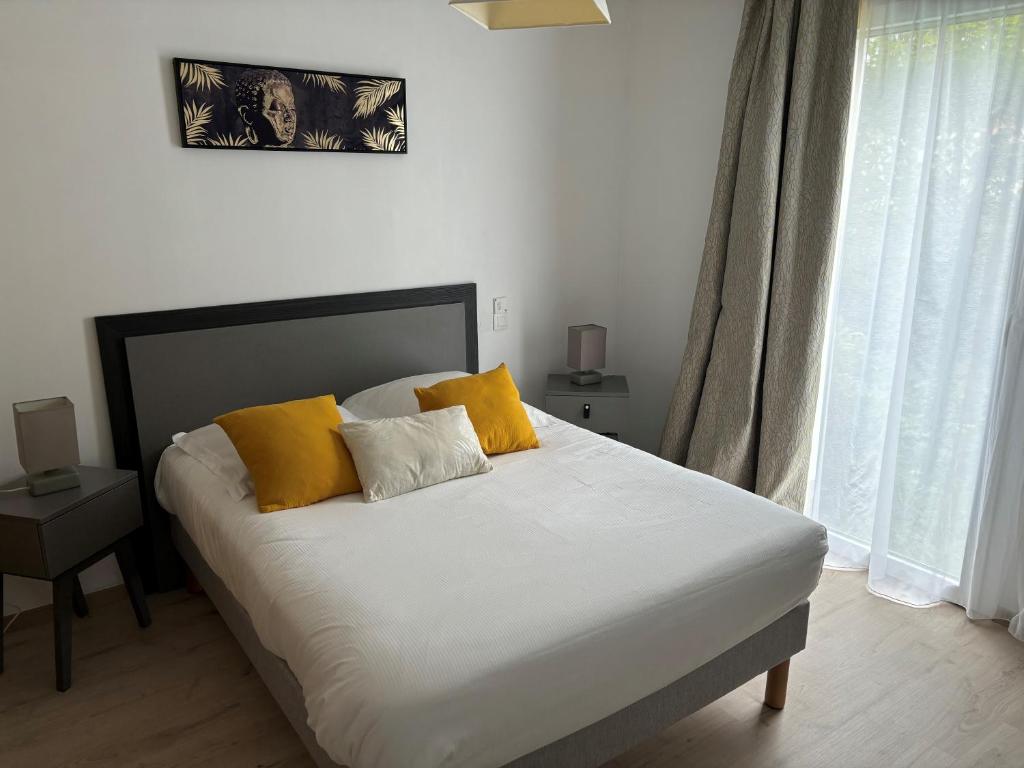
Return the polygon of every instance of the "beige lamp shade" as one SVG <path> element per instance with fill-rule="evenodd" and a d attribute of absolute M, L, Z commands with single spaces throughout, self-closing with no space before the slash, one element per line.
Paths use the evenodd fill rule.
<path fill-rule="evenodd" d="M 568 366 L 578 371 L 583 371 L 603 368 L 606 363 L 605 357 L 607 329 L 602 326 L 591 324 L 572 326 L 568 327 L 568 347 L 567 362 Z"/>
<path fill-rule="evenodd" d="M 73 404 L 66 396 L 46 399 L 13 403 L 16 438 L 20 463 L 28 475 L 32 475 L 78 464 L 80 460 L 74 409 Z"/>
<path fill-rule="evenodd" d="M 449 0 L 449 4 L 488 30 L 607 24 L 611 23 L 606 0 Z"/>

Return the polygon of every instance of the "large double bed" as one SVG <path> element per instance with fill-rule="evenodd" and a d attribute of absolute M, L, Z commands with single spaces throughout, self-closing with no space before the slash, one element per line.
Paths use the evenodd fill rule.
<path fill-rule="evenodd" d="M 242 406 L 333 392 L 339 401 L 358 390 L 405 376 L 433 371 L 477 369 L 475 285 L 458 286 L 97 318 L 118 463 L 140 470 L 148 523 L 135 543 L 154 590 L 179 584 L 182 560 L 211 598 L 319 765 L 358 768 L 468 766 L 597 766 L 766 670 L 770 672 L 768 704 L 782 706 L 788 659 L 805 646 L 809 596 L 816 586 L 827 544 L 821 526 L 744 491 L 541 414 L 536 426 L 541 448 L 492 458 L 495 471 L 426 488 L 373 505 L 352 494 L 281 513 L 260 514 L 252 497 L 236 500 L 203 465 L 170 443 L 170 434 L 203 426 L 219 413 Z"/>

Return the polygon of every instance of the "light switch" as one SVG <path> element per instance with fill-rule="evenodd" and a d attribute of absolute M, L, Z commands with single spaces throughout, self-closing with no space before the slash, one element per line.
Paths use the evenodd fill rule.
<path fill-rule="evenodd" d="M 496 297 L 492 300 L 493 314 L 493 324 L 492 326 L 494 331 L 503 331 L 508 329 L 509 317 L 509 305 L 507 297 Z"/>

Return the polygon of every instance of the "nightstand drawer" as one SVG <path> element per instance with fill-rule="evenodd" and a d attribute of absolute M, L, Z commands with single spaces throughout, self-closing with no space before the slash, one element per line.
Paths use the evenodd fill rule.
<path fill-rule="evenodd" d="M 41 536 L 46 559 L 46 565 L 49 576 L 57 576 L 99 550 L 137 529 L 142 523 L 138 483 L 133 479 L 89 500 L 44 524 L 41 528 Z"/>
<path fill-rule="evenodd" d="M 623 397 L 549 396 L 546 399 L 546 410 L 552 415 L 586 429 L 599 433 L 612 433 L 621 434 L 626 430 L 628 399 Z"/>
<path fill-rule="evenodd" d="M 4 573 L 43 579 L 46 575 L 45 560 L 39 534 L 39 527 L 33 520 L 8 518 L 0 520 L 0 564 Z"/>

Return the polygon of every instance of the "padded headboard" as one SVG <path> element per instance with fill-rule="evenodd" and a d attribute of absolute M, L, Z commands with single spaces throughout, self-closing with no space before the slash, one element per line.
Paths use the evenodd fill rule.
<path fill-rule="evenodd" d="M 404 376 L 450 370 L 478 371 L 476 284 L 455 285 L 99 317 L 95 318 L 117 465 L 139 471 L 145 525 L 133 540 L 147 590 L 176 588 L 181 580 L 179 561 L 171 543 L 167 516 L 156 501 L 153 480 L 159 457 L 175 432 L 192 430 L 235 408 L 333 393 L 339 401 L 362 389 Z"/>

